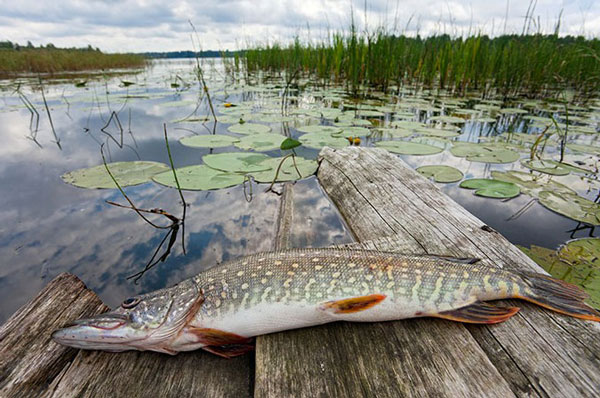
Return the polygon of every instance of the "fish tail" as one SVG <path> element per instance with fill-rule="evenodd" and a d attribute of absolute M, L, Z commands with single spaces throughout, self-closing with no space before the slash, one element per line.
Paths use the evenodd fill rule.
<path fill-rule="evenodd" d="M 600 322 L 600 312 L 589 306 L 583 301 L 590 296 L 584 290 L 577 286 L 555 278 L 541 274 L 533 273 L 523 273 L 521 275 L 528 286 L 517 297 L 531 302 L 551 310 L 567 315 L 578 318 Z"/>

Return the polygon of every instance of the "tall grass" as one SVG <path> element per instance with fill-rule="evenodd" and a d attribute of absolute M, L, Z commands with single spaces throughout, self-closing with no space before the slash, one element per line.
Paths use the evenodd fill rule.
<path fill-rule="evenodd" d="M 303 43 L 298 39 L 286 46 L 276 43 L 252 48 L 246 51 L 247 67 L 251 72 L 261 70 L 279 73 L 285 71 L 290 74 L 297 70 L 309 76 L 317 78 L 324 84 L 331 82 L 346 84 L 349 91 L 358 94 L 362 85 L 387 89 L 391 86 L 412 86 L 422 88 L 444 89 L 457 95 L 463 95 L 472 90 L 480 91 L 485 95 L 492 93 L 508 96 L 521 94 L 533 97 L 555 96 L 558 90 L 569 89 L 582 98 L 587 98 L 597 93 L 600 88 L 600 40 L 580 37 L 559 37 L 555 35 L 506 35 L 494 38 L 483 35 L 476 35 L 465 38 L 440 35 L 425 38 L 391 34 L 382 29 L 369 33 L 359 34 L 353 24 L 348 32 L 330 34 L 328 38 L 317 44 Z"/>
<path fill-rule="evenodd" d="M 25 73 L 54 73 L 70 71 L 80 71 L 119 68 L 135 68 L 145 66 L 146 60 L 142 56 L 130 54 L 106 54 L 99 51 L 94 51 L 74 49 L 21 48 L 17 50 L 11 49 L 0 49 L 0 77 L 10 77 Z"/>

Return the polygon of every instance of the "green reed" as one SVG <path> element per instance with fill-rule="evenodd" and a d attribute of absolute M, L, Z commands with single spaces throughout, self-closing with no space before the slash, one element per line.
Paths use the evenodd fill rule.
<path fill-rule="evenodd" d="M 292 74 L 299 69 L 304 75 L 316 78 L 325 86 L 331 82 L 347 85 L 348 91 L 358 94 L 360 87 L 366 85 L 386 90 L 392 86 L 446 90 L 457 95 L 464 95 L 471 90 L 480 91 L 483 95 L 496 94 L 504 96 L 523 95 L 531 97 L 556 97 L 563 89 L 572 90 L 577 97 L 585 99 L 597 94 L 600 84 L 600 40 L 578 37 L 536 34 L 532 35 L 506 35 L 494 38 L 483 35 L 476 35 L 464 38 L 439 35 L 426 38 L 395 35 L 382 28 L 373 32 L 360 33 L 353 24 L 347 32 L 332 33 L 320 43 L 303 43 L 297 38 L 289 46 L 276 43 L 254 47 L 245 52 L 248 71 L 263 71 Z"/>
<path fill-rule="evenodd" d="M 121 68 L 137 68 L 146 66 L 146 60 L 142 56 L 130 54 L 106 54 L 99 51 L 74 49 L 19 48 L 21 49 L 0 49 L 0 77 L 10 77 L 25 73 L 39 74 L 38 73 L 49 74 L 68 71 L 78 71 Z"/>

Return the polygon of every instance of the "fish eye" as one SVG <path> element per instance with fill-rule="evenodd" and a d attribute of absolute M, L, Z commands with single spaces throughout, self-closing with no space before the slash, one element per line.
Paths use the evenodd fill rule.
<path fill-rule="evenodd" d="M 124 300 L 121 305 L 123 309 L 129 309 L 134 307 L 142 300 L 138 297 L 131 297 Z"/>

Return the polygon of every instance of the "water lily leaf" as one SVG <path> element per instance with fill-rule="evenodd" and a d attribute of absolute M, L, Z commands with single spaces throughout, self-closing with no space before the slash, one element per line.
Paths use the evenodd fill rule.
<path fill-rule="evenodd" d="M 523 109 L 517 108 L 504 108 L 499 110 L 500 113 L 509 115 L 516 114 L 524 114 L 528 113 L 528 111 Z"/>
<path fill-rule="evenodd" d="M 239 141 L 239 139 L 234 137 L 218 134 L 212 134 L 208 135 L 196 135 L 183 138 L 179 141 L 184 145 L 192 147 L 207 148 L 212 148 L 225 147 L 230 146 Z"/>
<path fill-rule="evenodd" d="M 244 180 L 244 175 L 240 174 L 224 172 L 211 168 L 205 165 L 195 165 L 176 169 L 177 179 L 182 190 L 211 190 L 229 187 L 241 184 Z M 152 179 L 159 184 L 174 188 L 178 188 L 172 171 L 170 170 L 154 176 Z"/>
<path fill-rule="evenodd" d="M 509 149 L 505 149 L 491 143 L 476 144 L 474 143 L 466 143 L 463 142 L 459 143 L 454 143 L 454 144 L 450 151 L 454 156 L 461 157 L 466 157 L 467 160 L 476 162 L 493 163 L 511 163 L 519 159 L 520 155 L 516 152 Z"/>
<path fill-rule="evenodd" d="M 600 156 L 600 147 L 591 145 L 573 144 L 567 144 L 566 147 L 574 151 L 586 153 Z"/>
<path fill-rule="evenodd" d="M 537 198 L 540 192 L 545 190 L 548 191 L 552 191 L 557 193 L 576 194 L 576 192 L 564 185 L 553 180 L 544 180 L 541 176 L 519 171 L 508 171 L 504 172 L 498 171 L 492 171 L 491 174 L 494 179 L 506 182 L 510 182 L 518 185 L 522 193 L 526 194 L 535 198 Z"/>
<path fill-rule="evenodd" d="M 487 117 L 479 117 L 481 118 L 477 118 L 473 119 L 474 122 L 485 123 L 495 123 L 496 121 L 496 119 L 495 118 Z"/>
<path fill-rule="evenodd" d="M 428 136 L 439 137 L 445 137 L 447 138 L 459 136 L 461 133 L 455 130 L 444 129 L 434 128 L 417 128 L 415 131 L 416 133 Z"/>
<path fill-rule="evenodd" d="M 374 125 L 369 120 L 361 119 L 339 119 L 339 121 L 335 122 L 334 125 L 338 127 L 345 128 L 345 127 L 358 126 L 369 127 Z"/>
<path fill-rule="evenodd" d="M 382 112 L 377 110 L 361 110 L 357 111 L 357 116 L 366 117 L 383 117 L 386 115 Z"/>
<path fill-rule="evenodd" d="M 433 178 L 435 182 L 444 183 L 448 183 L 460 181 L 463 177 L 463 173 L 459 170 L 453 167 L 449 166 L 428 165 L 426 166 L 422 166 L 416 169 L 416 171 L 428 178 Z"/>
<path fill-rule="evenodd" d="M 335 126 L 315 125 L 310 125 L 308 126 L 303 126 L 298 128 L 297 130 L 304 133 L 318 134 L 325 135 L 329 135 L 341 133 L 342 129 L 343 128 Z"/>
<path fill-rule="evenodd" d="M 411 130 L 404 129 L 400 128 L 379 128 L 375 129 L 376 133 L 377 131 L 381 133 L 390 135 L 394 137 L 400 138 L 409 137 L 416 133 Z"/>
<path fill-rule="evenodd" d="M 519 246 L 522 251 L 550 274 L 554 277 L 576 285 L 582 287 L 590 296 L 585 302 L 597 309 L 600 309 L 600 266 L 598 262 L 598 248 L 600 240 L 596 238 L 585 238 L 568 242 L 557 251 L 533 245 L 529 249 Z"/>
<path fill-rule="evenodd" d="M 281 143 L 280 148 L 282 150 L 290 150 L 297 147 L 302 145 L 301 142 L 298 141 L 294 139 L 288 137 Z"/>
<path fill-rule="evenodd" d="M 246 136 L 240 139 L 235 145 L 240 148 L 246 150 L 267 151 L 280 148 L 281 145 L 286 138 L 286 137 L 279 134 L 274 134 L 254 134 Z"/>
<path fill-rule="evenodd" d="M 269 114 L 261 114 L 257 115 L 254 115 L 252 119 L 253 120 L 266 123 L 276 123 L 291 122 L 295 120 L 294 117 L 290 116 L 275 115 Z"/>
<path fill-rule="evenodd" d="M 335 137 L 361 137 L 368 136 L 371 132 L 372 131 L 367 128 L 363 127 L 344 127 L 342 132 L 337 134 L 334 134 Z"/>
<path fill-rule="evenodd" d="M 551 191 L 541 191 L 539 194 L 539 200 L 542 205 L 551 210 L 572 219 L 594 225 L 600 225 L 600 205 L 575 194 L 559 193 Z"/>
<path fill-rule="evenodd" d="M 264 160 L 271 158 L 267 155 L 256 153 L 234 152 L 229 152 L 225 153 L 204 155 L 202 159 L 205 165 L 214 169 L 229 172 L 243 173 L 264 171 L 269 170 L 270 166 L 261 164 Z"/>
<path fill-rule="evenodd" d="M 543 159 L 539 160 L 524 160 L 520 162 L 524 167 L 544 173 L 554 175 L 566 175 L 570 173 L 570 171 L 576 170 L 583 171 L 583 169 L 576 168 L 575 166 L 565 165 L 556 161 L 548 159 Z"/>
<path fill-rule="evenodd" d="M 439 116 L 433 116 L 428 119 L 431 121 L 436 121 L 444 123 L 457 124 L 461 124 L 466 122 L 463 118 L 452 116 L 445 115 L 441 115 Z"/>
<path fill-rule="evenodd" d="M 315 173 L 318 167 L 318 163 L 314 160 L 311 160 L 296 156 L 295 159 L 295 166 L 291 157 L 286 158 L 279 171 L 276 182 L 283 182 L 294 181 L 311 176 Z M 267 171 L 251 173 L 257 183 L 271 183 L 275 177 L 277 170 L 283 158 L 282 156 L 277 158 L 271 158 L 263 162 L 263 165 L 272 167 Z"/>
<path fill-rule="evenodd" d="M 304 145 L 311 148 L 315 148 L 319 149 L 325 146 L 336 148 L 342 148 L 348 146 L 349 142 L 345 138 L 339 137 L 334 137 L 330 135 L 321 133 L 309 133 L 303 135 L 299 137 L 299 141 Z"/>
<path fill-rule="evenodd" d="M 512 183 L 491 179 L 484 179 L 477 178 L 473 179 L 469 179 L 462 182 L 459 186 L 462 188 L 471 189 L 475 189 L 475 194 L 481 196 L 492 198 L 510 198 L 518 196 L 520 194 L 520 190 L 518 186 Z"/>
<path fill-rule="evenodd" d="M 121 187 L 132 186 L 148 182 L 156 174 L 161 173 L 170 168 L 166 165 L 161 163 L 149 161 L 130 161 L 128 162 L 115 162 L 106 164 L 110 171 Z M 63 174 L 61 177 L 65 182 L 78 187 L 85 188 L 117 188 L 107 171 L 104 164 L 92 167 L 80 169 Z"/>
<path fill-rule="evenodd" d="M 439 153 L 443 151 L 443 148 L 436 147 L 431 145 L 414 142 L 404 141 L 379 141 L 374 144 L 378 147 L 384 148 L 390 152 L 399 154 L 408 155 L 430 155 Z"/>
<path fill-rule="evenodd" d="M 393 122 L 389 125 L 392 127 L 395 127 L 412 130 L 420 128 L 425 128 L 428 126 L 424 124 L 419 122 L 402 120 L 398 120 Z"/>
<path fill-rule="evenodd" d="M 244 123 L 242 124 L 235 124 L 228 127 L 228 131 L 233 133 L 249 135 L 250 134 L 262 134 L 267 133 L 272 130 L 269 126 L 261 124 L 249 123 Z"/>

